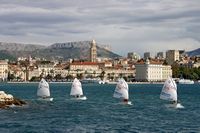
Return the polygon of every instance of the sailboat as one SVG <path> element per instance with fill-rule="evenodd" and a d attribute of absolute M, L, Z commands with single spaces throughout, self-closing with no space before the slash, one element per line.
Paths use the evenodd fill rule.
<path fill-rule="evenodd" d="M 75 78 L 72 84 L 70 95 L 74 97 L 71 99 L 80 100 L 85 100 L 88 98 L 85 96 L 83 96 L 83 92 L 81 82 L 76 78 Z"/>
<path fill-rule="evenodd" d="M 131 101 L 128 101 L 129 97 L 128 89 L 128 85 L 124 79 L 122 78 L 120 79 L 119 80 L 116 86 L 113 96 L 115 98 L 123 99 L 123 103 L 122 101 L 123 104 L 127 104 L 131 105 Z"/>
<path fill-rule="evenodd" d="M 174 103 L 172 105 L 171 103 L 168 107 L 180 108 L 184 108 L 181 104 L 176 101 L 178 101 L 177 98 L 178 100 L 177 95 L 177 86 L 174 80 L 170 77 L 168 77 L 168 78 L 165 82 L 162 89 L 160 96 L 160 99 L 165 100 L 172 102 Z"/>
<path fill-rule="evenodd" d="M 38 87 L 37 94 L 39 100 L 49 101 L 53 101 L 53 98 L 50 98 L 50 93 L 49 84 L 45 81 L 46 80 L 42 78 L 40 82 L 39 83 Z"/>

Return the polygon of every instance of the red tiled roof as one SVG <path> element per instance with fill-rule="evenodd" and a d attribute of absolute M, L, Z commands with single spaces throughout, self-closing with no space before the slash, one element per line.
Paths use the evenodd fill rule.
<path fill-rule="evenodd" d="M 21 71 L 21 68 L 19 66 L 15 65 L 9 65 L 9 69 L 15 71 Z"/>
<path fill-rule="evenodd" d="M 160 61 L 156 61 L 152 60 L 151 59 L 150 64 L 155 64 L 159 65 L 160 63 L 160 65 L 164 63 Z M 145 64 L 145 61 L 141 60 L 142 61 L 139 61 L 135 64 Z"/>
<path fill-rule="evenodd" d="M 69 65 L 98 65 L 98 63 L 94 62 L 74 62 Z"/>
<path fill-rule="evenodd" d="M 0 60 L 0 63 L 3 64 L 8 64 L 8 62 L 4 60 Z"/>

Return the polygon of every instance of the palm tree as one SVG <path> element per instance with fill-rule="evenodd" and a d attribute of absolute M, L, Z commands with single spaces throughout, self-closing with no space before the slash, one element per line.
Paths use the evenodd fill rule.
<path fill-rule="evenodd" d="M 52 68 L 50 71 L 52 77 L 54 77 L 54 70 Z"/>
<path fill-rule="evenodd" d="M 5 77 L 4 78 L 6 79 L 3 79 L 7 81 L 8 75 L 8 70 L 7 69 L 3 72 L 5 72 Z"/>
<path fill-rule="evenodd" d="M 40 79 L 44 77 L 44 73 L 45 71 L 46 70 L 42 69 L 42 73 L 40 75 Z"/>
<path fill-rule="evenodd" d="M 100 76 L 101 80 L 103 80 L 105 76 L 105 71 L 102 71 Z"/>
<path fill-rule="evenodd" d="M 109 81 L 111 78 L 111 74 L 110 73 L 107 74 L 108 76 Z"/>
<path fill-rule="evenodd" d="M 84 72 L 84 76 L 87 77 L 88 75 L 88 71 L 87 70 Z"/>
<path fill-rule="evenodd" d="M 112 72 L 112 76 L 111 79 L 114 80 L 115 76 L 115 74 L 116 73 Z"/>
<path fill-rule="evenodd" d="M 79 75 L 79 71 L 81 70 L 77 69 L 76 70 L 76 76 L 78 79 Z"/>
<path fill-rule="evenodd" d="M 17 71 L 15 69 L 14 74 L 15 80 L 17 78 L 16 74 L 17 76 Z"/>
<path fill-rule="evenodd" d="M 8 81 L 12 81 L 14 78 L 15 80 L 15 78 L 14 74 L 11 74 L 9 70 L 8 75 Z"/>
<path fill-rule="evenodd" d="M 61 74 L 57 74 L 56 76 L 55 74 L 55 79 L 58 80 L 62 79 L 62 78 Z"/>
<path fill-rule="evenodd" d="M 122 78 L 123 74 L 121 73 L 120 72 L 119 77 Z"/>
<path fill-rule="evenodd" d="M 51 80 L 52 79 L 52 75 L 48 74 L 46 77 L 46 79 Z"/>
<path fill-rule="evenodd" d="M 96 71 L 93 71 L 93 75 L 95 76 L 93 76 L 95 79 L 96 75 Z"/>

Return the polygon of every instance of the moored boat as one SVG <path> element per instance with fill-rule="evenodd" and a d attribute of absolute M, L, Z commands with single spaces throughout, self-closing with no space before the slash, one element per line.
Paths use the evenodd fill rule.
<path fill-rule="evenodd" d="M 194 81 L 189 79 L 181 79 L 177 82 L 180 84 L 194 84 Z"/>

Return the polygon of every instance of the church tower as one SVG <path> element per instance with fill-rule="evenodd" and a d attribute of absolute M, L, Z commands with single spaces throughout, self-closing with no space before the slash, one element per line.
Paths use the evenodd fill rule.
<path fill-rule="evenodd" d="M 95 40 L 92 40 L 90 50 L 90 61 L 92 62 L 96 62 L 97 55 L 97 51 L 96 44 Z"/>

